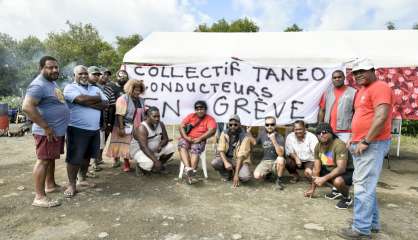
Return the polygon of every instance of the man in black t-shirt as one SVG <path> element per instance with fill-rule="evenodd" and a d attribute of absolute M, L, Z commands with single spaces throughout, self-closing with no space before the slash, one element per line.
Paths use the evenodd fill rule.
<path fill-rule="evenodd" d="M 277 177 L 276 182 L 278 190 L 283 190 L 282 179 L 285 167 L 284 150 L 284 140 L 283 136 L 278 133 L 276 129 L 276 118 L 271 116 L 265 118 L 265 127 L 258 135 L 257 140 L 253 143 L 257 144 L 261 144 L 263 148 L 263 157 L 261 161 L 257 166 L 254 171 L 254 178 L 259 180 L 264 179 L 268 174 L 273 174 Z"/>

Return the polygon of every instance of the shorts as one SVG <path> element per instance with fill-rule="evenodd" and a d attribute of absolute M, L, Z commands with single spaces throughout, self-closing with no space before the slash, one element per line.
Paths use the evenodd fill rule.
<path fill-rule="evenodd" d="M 59 159 L 61 154 L 65 153 L 64 152 L 64 148 L 65 138 L 66 137 L 62 136 L 57 137 L 57 140 L 54 140 L 50 142 L 48 141 L 46 136 L 34 134 L 33 136 L 35 141 L 37 159 L 42 160 L 52 160 Z"/>
<path fill-rule="evenodd" d="M 200 155 L 205 149 L 206 142 L 204 141 L 203 141 L 199 143 L 192 144 L 188 142 L 188 141 L 183 138 L 180 138 L 178 144 L 178 148 L 183 148 L 190 151 L 191 154 Z"/>
<path fill-rule="evenodd" d="M 313 170 L 314 165 L 314 161 L 304 161 L 300 167 L 297 166 L 295 160 L 289 157 L 289 158 L 286 159 L 286 167 L 289 172 L 290 173 L 292 174 L 297 173 L 297 169 L 304 169 L 308 168 L 312 170 Z"/>
<path fill-rule="evenodd" d="M 343 179 L 346 185 L 351 186 L 353 181 L 353 174 L 354 170 L 347 170 L 341 175 L 340 175 Z M 330 171 L 324 167 L 322 166 L 321 165 L 320 175 L 321 177 L 326 175 L 330 173 Z M 332 180 L 329 181 L 332 182 Z"/>
<path fill-rule="evenodd" d="M 67 130 L 67 151 L 66 162 L 75 165 L 83 165 L 88 164 L 91 158 L 97 158 L 99 153 L 100 147 L 100 134 L 99 130 L 94 131 L 92 130 L 87 130 L 69 126 Z"/>
<path fill-rule="evenodd" d="M 137 162 L 141 168 L 147 171 L 151 171 L 154 164 L 154 162 L 142 151 L 138 151 L 132 156 L 133 160 Z M 171 154 L 174 153 L 174 146 L 170 141 L 167 145 L 162 148 L 161 152 L 157 153 L 155 153 L 156 158 L 158 159 L 162 156 L 166 156 Z"/>

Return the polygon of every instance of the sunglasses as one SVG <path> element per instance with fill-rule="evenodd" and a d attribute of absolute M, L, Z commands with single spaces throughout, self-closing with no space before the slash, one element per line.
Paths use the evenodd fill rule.
<path fill-rule="evenodd" d="M 272 127 L 276 125 L 275 123 L 266 123 L 265 126 L 268 127 Z"/>
<path fill-rule="evenodd" d="M 322 131 L 317 133 L 317 135 L 323 135 L 329 133 L 329 131 L 324 130 Z"/>
<path fill-rule="evenodd" d="M 203 106 L 199 106 L 195 107 L 195 110 L 205 110 L 207 109 Z"/>
<path fill-rule="evenodd" d="M 236 123 L 229 123 L 229 127 L 236 127 L 239 125 Z"/>

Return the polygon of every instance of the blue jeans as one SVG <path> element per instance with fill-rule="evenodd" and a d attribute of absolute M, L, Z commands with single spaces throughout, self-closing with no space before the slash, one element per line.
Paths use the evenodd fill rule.
<path fill-rule="evenodd" d="M 353 179 L 354 191 L 354 199 L 353 222 L 352 229 L 363 234 L 369 235 L 372 229 L 380 229 L 379 216 L 379 212 L 376 194 L 376 188 L 381 171 L 382 170 L 383 160 L 390 148 L 391 140 L 386 140 L 384 141 L 378 141 L 372 142 L 366 150 L 360 155 L 353 155 L 354 171 Z M 352 144 L 351 149 L 352 150 L 356 149 L 357 144 Z"/>

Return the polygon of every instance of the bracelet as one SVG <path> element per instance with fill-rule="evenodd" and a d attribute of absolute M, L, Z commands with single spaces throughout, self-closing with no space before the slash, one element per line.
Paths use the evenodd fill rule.
<path fill-rule="evenodd" d="M 360 143 L 364 144 L 365 145 L 369 146 L 370 143 L 368 142 L 367 141 L 365 138 L 363 138 Z"/>

